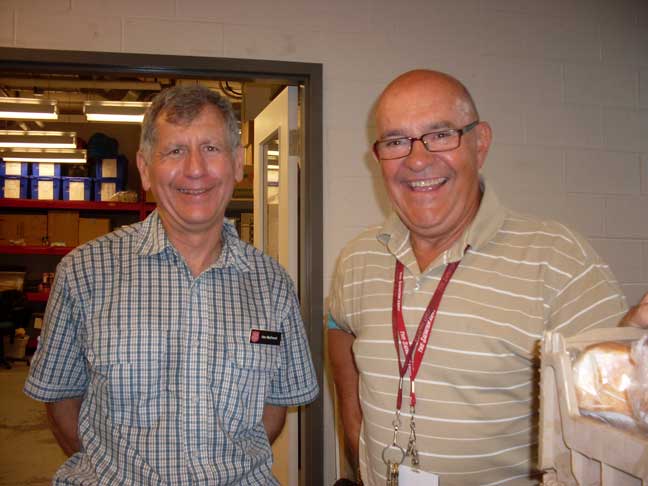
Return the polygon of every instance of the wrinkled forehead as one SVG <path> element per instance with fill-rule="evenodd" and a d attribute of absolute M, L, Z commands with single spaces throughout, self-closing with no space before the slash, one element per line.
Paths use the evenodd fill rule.
<path fill-rule="evenodd" d="M 378 102 L 375 115 L 377 132 L 379 137 L 397 134 L 415 135 L 419 132 L 445 128 L 456 128 L 472 122 L 474 117 L 473 108 L 461 91 L 453 88 L 441 89 L 430 86 L 410 86 L 396 87 L 385 91 Z"/>

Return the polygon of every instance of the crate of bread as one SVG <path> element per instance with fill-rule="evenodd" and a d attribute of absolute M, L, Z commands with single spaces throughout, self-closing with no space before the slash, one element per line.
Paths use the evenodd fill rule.
<path fill-rule="evenodd" d="M 567 338 L 556 332 L 545 332 L 541 346 L 541 362 L 539 443 L 539 466 L 543 473 L 543 486 L 648 486 L 648 331 L 630 327 L 592 330 Z"/>

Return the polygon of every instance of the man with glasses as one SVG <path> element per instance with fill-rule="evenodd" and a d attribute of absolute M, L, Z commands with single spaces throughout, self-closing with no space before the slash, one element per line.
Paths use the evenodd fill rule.
<path fill-rule="evenodd" d="M 443 73 L 419 70 L 402 74 L 383 91 L 376 108 L 377 140 L 373 147 L 394 211 L 382 226 L 365 231 L 345 247 L 339 257 L 330 295 L 329 352 L 348 446 L 366 485 L 415 484 L 438 485 L 527 485 L 539 483 L 535 467 L 537 440 L 537 345 L 544 331 L 553 329 L 569 335 L 595 327 L 617 325 L 627 310 L 625 298 L 609 269 L 584 238 L 560 224 L 515 213 L 501 205 L 492 188 L 480 174 L 491 143 L 491 127 L 480 118 L 470 93 L 459 81 Z M 632 314 L 645 321 L 645 311 Z"/>

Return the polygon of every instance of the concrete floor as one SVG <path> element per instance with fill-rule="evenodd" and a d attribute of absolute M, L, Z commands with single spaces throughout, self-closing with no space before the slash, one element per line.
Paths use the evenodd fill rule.
<path fill-rule="evenodd" d="M 29 369 L 26 363 L 16 362 L 10 370 L 0 369 L 0 486 L 42 486 L 50 484 L 53 474 L 66 459 L 49 430 L 43 404 L 35 401 L 23 394 L 22 388 Z"/>

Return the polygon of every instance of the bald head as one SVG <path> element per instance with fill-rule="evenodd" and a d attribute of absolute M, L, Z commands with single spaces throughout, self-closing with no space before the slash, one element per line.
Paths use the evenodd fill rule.
<path fill-rule="evenodd" d="M 376 117 L 379 126 L 381 119 L 387 117 L 396 104 L 401 105 L 405 102 L 417 104 L 416 100 L 425 100 L 430 103 L 448 106 L 459 119 L 468 123 L 479 118 L 477 110 L 473 99 L 466 87 L 457 79 L 447 74 L 437 71 L 420 69 L 407 72 L 394 79 L 384 90 L 380 96 L 377 104 Z"/>

